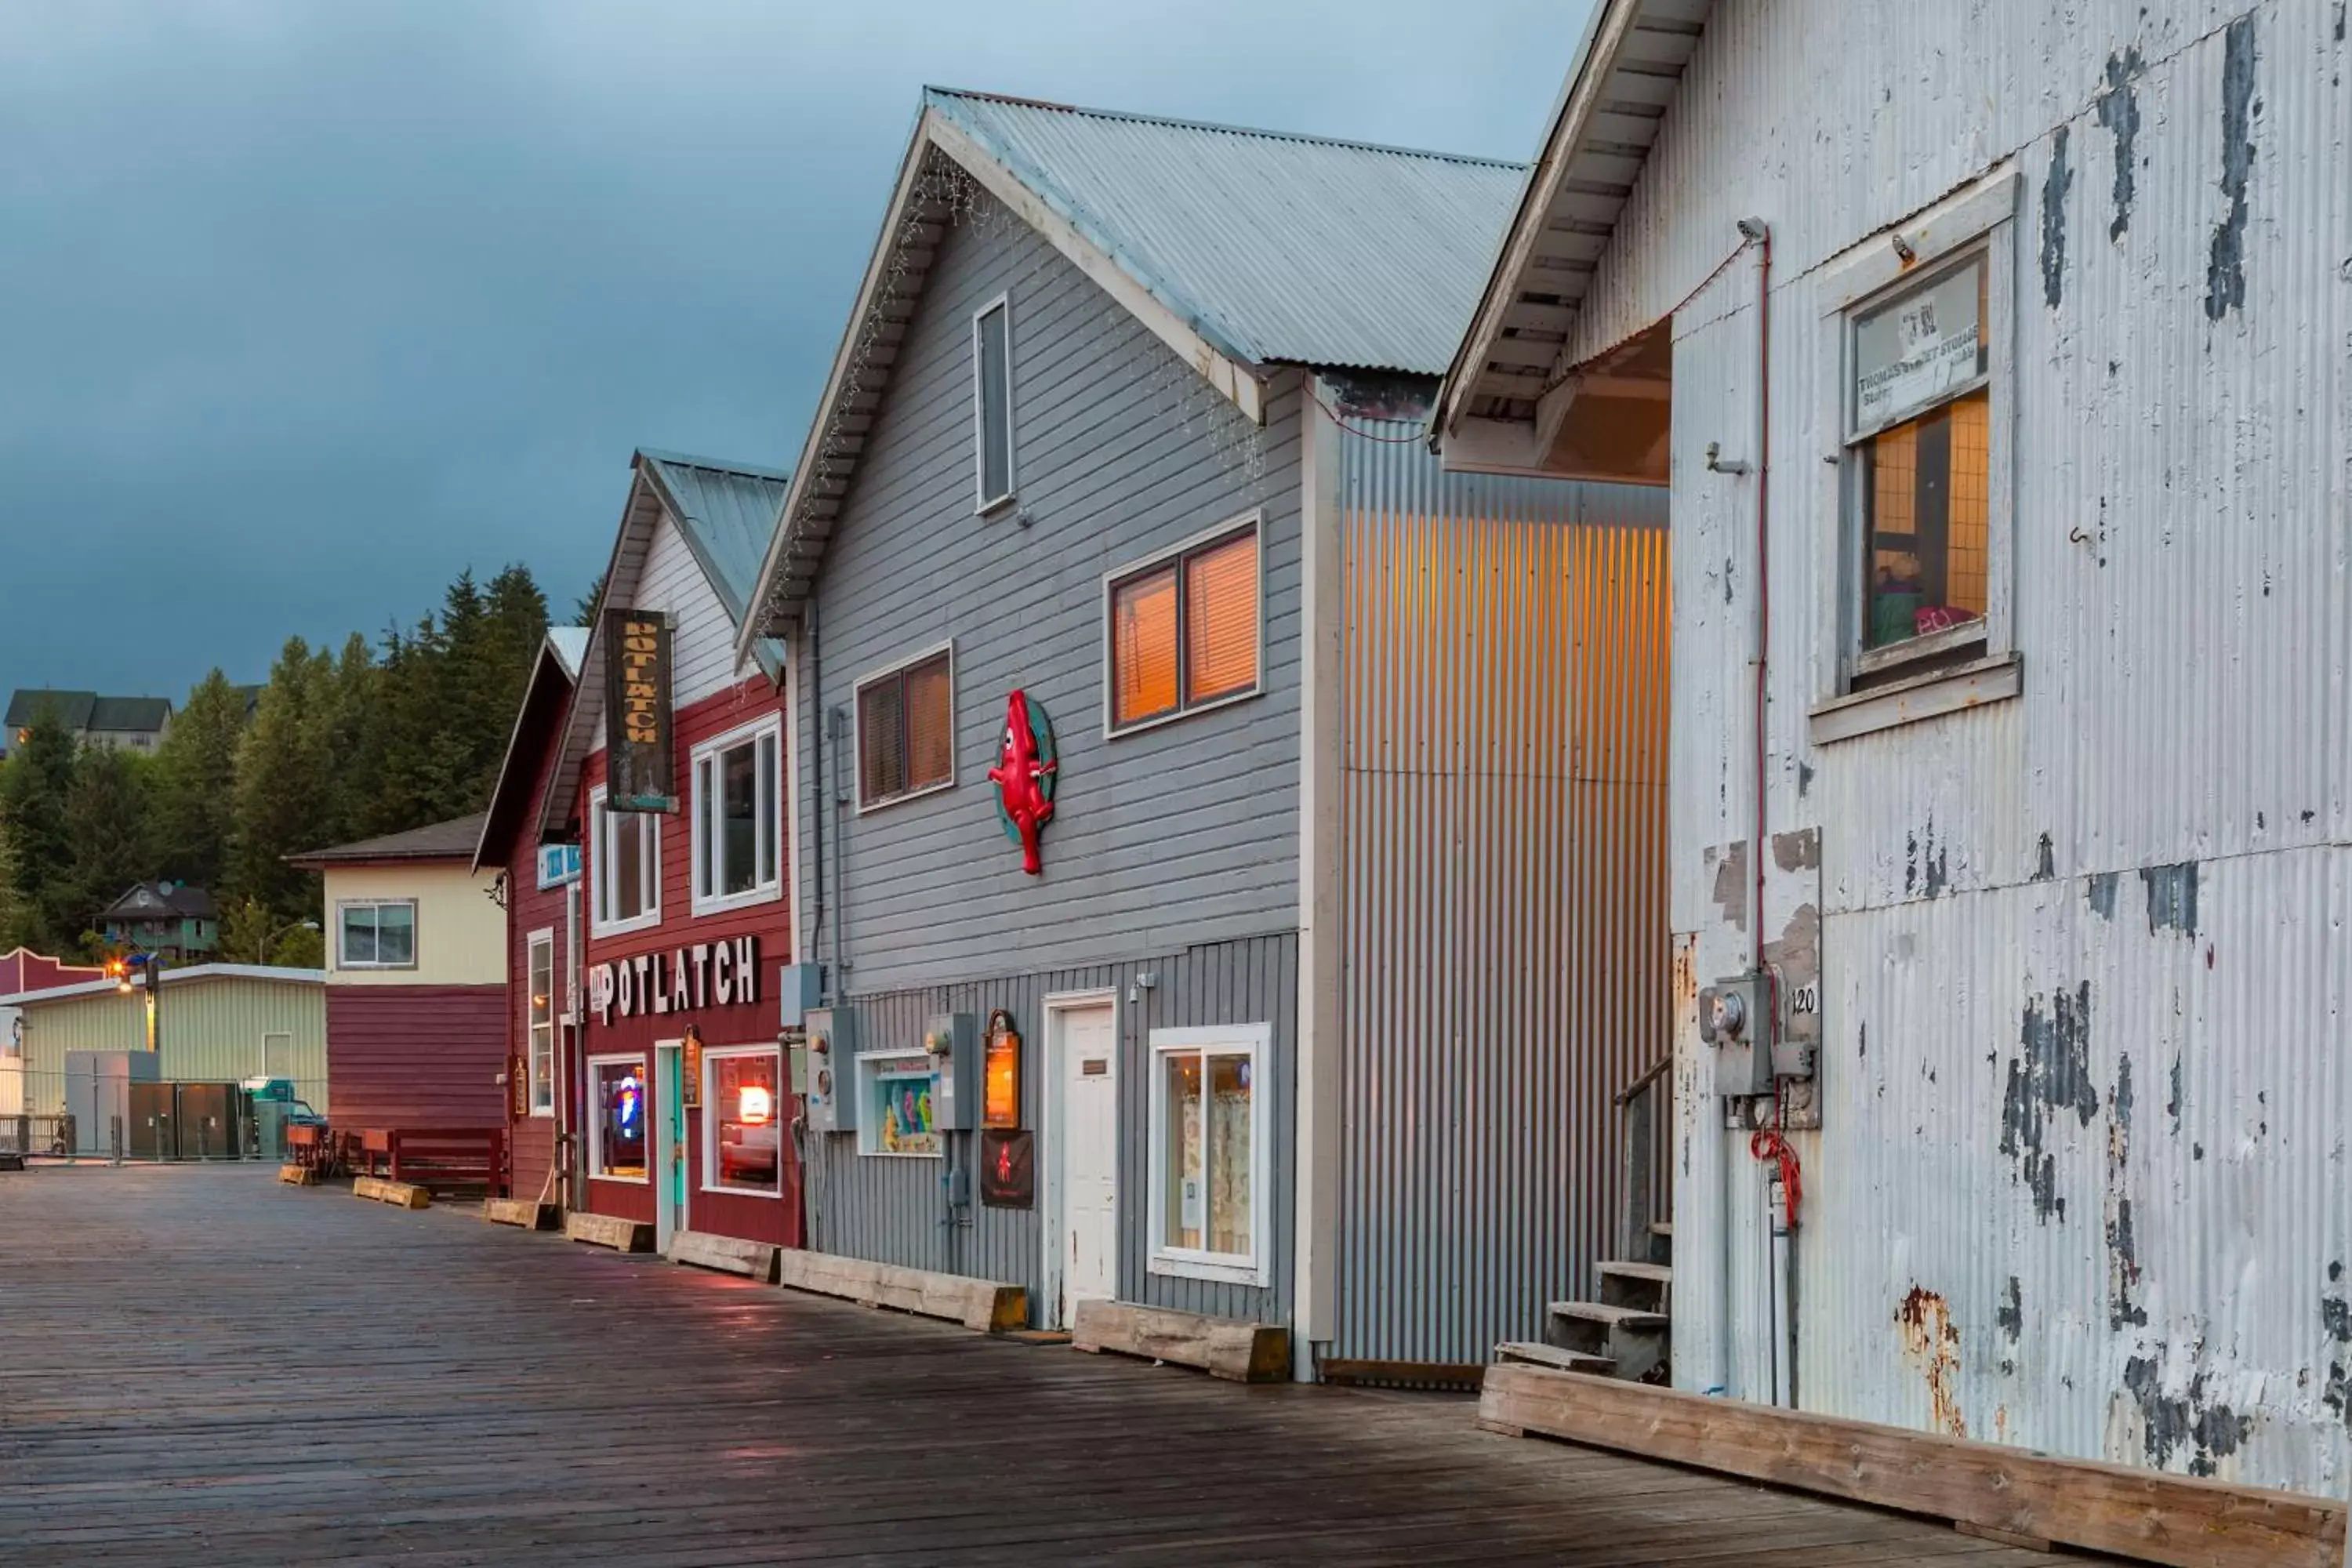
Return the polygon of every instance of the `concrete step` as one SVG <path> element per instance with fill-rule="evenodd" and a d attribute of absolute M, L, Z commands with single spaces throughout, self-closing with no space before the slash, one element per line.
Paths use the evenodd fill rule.
<path fill-rule="evenodd" d="M 1541 1365 L 1561 1370 L 1604 1375 L 1613 1375 L 1614 1364 L 1608 1357 L 1593 1355 L 1549 1345 L 1527 1342 L 1505 1342 L 1496 1345 L 1495 1359 L 1500 1363 L 1520 1363 Z"/>

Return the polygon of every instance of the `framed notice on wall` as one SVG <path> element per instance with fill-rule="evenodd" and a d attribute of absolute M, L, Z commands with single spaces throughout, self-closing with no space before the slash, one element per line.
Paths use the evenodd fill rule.
<path fill-rule="evenodd" d="M 1034 1206 L 1034 1135 L 1030 1131 L 987 1130 L 982 1132 L 980 1184 L 983 1205 L 992 1207 L 1026 1209 Z"/>
<path fill-rule="evenodd" d="M 618 812 L 667 812 L 677 808 L 672 739 L 672 629 L 667 613 L 616 607 L 605 609 L 601 630 L 604 655 L 607 809 Z"/>
<path fill-rule="evenodd" d="M 685 1031 L 681 1043 L 681 1086 L 683 1106 L 688 1109 L 698 1109 L 702 1101 L 701 1087 L 704 1044 L 698 1026 L 690 1026 Z"/>

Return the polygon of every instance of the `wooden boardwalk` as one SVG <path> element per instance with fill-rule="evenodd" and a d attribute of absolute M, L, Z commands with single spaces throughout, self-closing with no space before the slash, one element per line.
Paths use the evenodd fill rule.
<path fill-rule="evenodd" d="M 404 1213 L 328 1188 L 281 1187 L 259 1168 L 131 1168 L 0 1173 L 0 1336 L 10 1373 L 0 1401 L 0 1564 L 626 1564 L 633 1568 L 772 1563 L 1485 1563 L 1836 1565 L 1929 1563 L 1983 1568 L 2064 1561 L 1970 1539 L 1946 1528 L 1555 1444 L 1486 1435 L 1462 1398 L 1290 1387 L 1243 1388 L 1173 1369 L 985 1339 L 951 1328 L 482 1224 L 469 1206 Z"/>

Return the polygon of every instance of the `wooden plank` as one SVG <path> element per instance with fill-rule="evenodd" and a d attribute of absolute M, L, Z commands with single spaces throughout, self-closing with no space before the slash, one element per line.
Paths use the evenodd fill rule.
<path fill-rule="evenodd" d="M 1481 1421 L 1994 1531 L 2185 1568 L 2339 1568 L 2344 1555 L 2346 1505 L 2338 1500 L 2040 1454 L 2014 1448 L 1524 1365 L 1497 1365 L 1489 1371 L 1480 1404 Z"/>
<path fill-rule="evenodd" d="M 551 1231 L 559 1227 L 562 1216 L 559 1205 L 528 1199 L 494 1197 L 484 1201 L 482 1216 L 489 1223 L 511 1226 L 536 1231 Z"/>
<path fill-rule="evenodd" d="M 779 1282 L 786 1287 L 957 1322 L 976 1331 L 993 1332 L 1024 1327 L 1028 1319 L 1024 1289 L 1017 1285 L 788 1248 L 779 1258 Z"/>
<path fill-rule="evenodd" d="M 1486 1363 L 1340 1358 L 1327 1358 L 1318 1364 L 1322 1382 L 1352 1386 L 1401 1386 L 1478 1392 L 1482 1385 Z"/>
<path fill-rule="evenodd" d="M 1242 1382 L 1270 1382 L 1288 1378 L 1290 1372 L 1288 1336 L 1286 1328 L 1124 1302 L 1086 1301 L 1079 1304 L 1073 1327 L 1073 1345 L 1081 1351 L 1111 1352 L 1195 1367 L 1223 1378 Z"/>
<path fill-rule="evenodd" d="M 688 1230 L 675 1232 L 667 1255 L 670 1262 L 745 1276 L 763 1283 L 775 1283 L 779 1276 L 779 1255 L 782 1249 L 777 1246 L 710 1233 Z"/>
<path fill-rule="evenodd" d="M 625 1253 L 653 1251 L 655 1227 L 651 1222 L 635 1221 L 615 1216 L 576 1211 L 568 1214 L 564 1220 L 565 1234 L 572 1241 L 607 1247 Z"/>
<path fill-rule="evenodd" d="M 318 1182 L 317 1173 L 310 1167 L 298 1163 L 287 1163 L 280 1166 L 277 1179 L 282 1184 L 304 1186 L 315 1185 Z"/>

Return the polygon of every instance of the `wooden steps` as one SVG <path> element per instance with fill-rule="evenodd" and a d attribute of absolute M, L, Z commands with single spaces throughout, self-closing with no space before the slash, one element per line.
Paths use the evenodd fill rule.
<path fill-rule="evenodd" d="M 1518 1363 L 1542 1365 L 1557 1370 L 1579 1372 L 1605 1376 L 1613 1374 L 1614 1363 L 1606 1358 L 1532 1342 L 1505 1342 L 1496 1345 L 1495 1359 L 1497 1363 Z"/>
<path fill-rule="evenodd" d="M 1109 1352 L 1194 1367 L 1232 1382 L 1268 1382 L 1286 1380 L 1291 1374 L 1288 1332 L 1282 1327 L 1123 1302 L 1091 1300 L 1079 1302 L 1072 1332 L 1073 1348 L 1091 1352 Z"/>
<path fill-rule="evenodd" d="M 354 1197 L 379 1202 L 409 1210 L 419 1210 L 429 1206 L 431 1199 L 428 1189 L 415 1184 L 365 1176 L 355 1179 L 352 1190 Z"/>
<path fill-rule="evenodd" d="M 488 1198 L 483 1203 L 483 1216 L 486 1222 L 516 1226 L 532 1231 L 552 1231 L 559 1227 L 562 1216 L 559 1205 L 523 1198 Z"/>
<path fill-rule="evenodd" d="M 666 1256 L 671 1263 L 744 1276 L 761 1283 L 775 1283 L 779 1280 L 781 1247 L 710 1233 L 683 1230 L 674 1232 Z"/>
<path fill-rule="evenodd" d="M 615 1216 L 576 1211 L 564 1216 L 565 1235 L 572 1241 L 611 1248 L 623 1253 L 652 1252 L 654 1246 L 655 1226 L 650 1222 L 630 1220 Z"/>
<path fill-rule="evenodd" d="M 1671 1320 L 1665 1313 L 1647 1308 L 1607 1302 L 1568 1300 L 1549 1303 L 1547 1342 L 1556 1347 L 1610 1363 L 1613 1377 L 1640 1380 L 1660 1373 L 1666 1363 Z"/>
<path fill-rule="evenodd" d="M 1026 1290 L 1018 1285 L 793 1249 L 780 1252 L 778 1282 L 786 1287 L 957 1322 L 976 1331 L 995 1332 L 1027 1326 Z"/>

